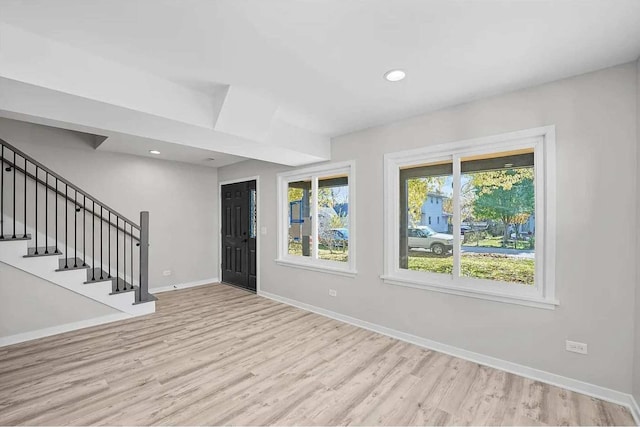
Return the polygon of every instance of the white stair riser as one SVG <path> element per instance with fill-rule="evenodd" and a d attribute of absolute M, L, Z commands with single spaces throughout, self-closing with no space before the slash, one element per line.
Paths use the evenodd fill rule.
<path fill-rule="evenodd" d="M 71 259 L 76 255 L 92 267 L 99 268 L 100 264 L 99 246 L 96 241 L 95 255 L 95 259 L 91 256 L 94 252 L 91 247 L 91 243 L 89 233 L 87 236 L 86 249 L 88 253 L 83 255 L 83 247 L 81 236 L 78 236 L 78 249 L 76 253 L 72 236 L 68 236 L 70 241 L 68 247 L 64 242 L 63 230 L 59 229 L 57 245 L 59 251 Z M 46 238 L 41 225 L 38 229 L 38 234 L 33 227 L 27 226 L 27 234 L 31 235 L 31 240 L 27 241 L 30 248 L 36 246 L 36 234 L 37 235 L 38 247 L 50 246 L 51 247 L 56 246 L 56 241 L 52 236 Z M 112 269 L 111 274 L 116 276 L 115 245 L 115 232 L 111 239 L 112 243 L 111 254 L 112 260 L 111 265 Z M 132 283 L 138 286 L 138 279 L 137 274 L 132 278 L 130 270 L 130 263 L 127 263 L 128 268 L 124 277 L 127 283 Z M 13 220 L 5 214 L 5 234 L 12 234 L 13 228 Z M 16 235 L 21 238 L 24 234 L 24 227 L 22 221 L 16 221 Z M 109 270 L 108 260 L 109 258 L 106 246 L 103 250 L 103 266 L 105 271 Z M 128 244 L 126 250 L 128 261 L 130 258 L 130 244 Z M 120 263 L 119 268 L 120 272 L 119 276 L 123 278 L 123 267 Z M 120 239 L 120 257 L 122 257 L 122 239 Z M 137 253 L 137 247 L 134 245 L 134 254 Z M 133 262 L 137 262 L 138 259 L 136 255 Z M 54 232 L 50 226 L 49 233 Z M 105 230 L 105 246 L 107 234 Z M 135 264 L 136 270 L 138 265 Z"/>

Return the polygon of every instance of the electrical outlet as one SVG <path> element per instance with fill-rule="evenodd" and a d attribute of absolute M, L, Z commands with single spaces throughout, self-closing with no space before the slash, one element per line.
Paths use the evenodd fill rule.
<path fill-rule="evenodd" d="M 170 276 L 172 273 L 172 271 L 170 270 L 164 270 L 162 273 L 163 276 Z"/>
<path fill-rule="evenodd" d="M 329 295 L 333 297 L 336 297 L 337 295 L 337 291 L 333 289 L 329 289 Z"/>
<path fill-rule="evenodd" d="M 261 235 L 267 235 L 267 228 L 266 226 L 262 226 L 261 229 Z"/>
<path fill-rule="evenodd" d="M 581 354 L 588 354 L 588 351 L 587 344 L 585 343 L 576 342 L 567 340 L 566 343 L 566 350 L 570 352 L 573 352 Z"/>

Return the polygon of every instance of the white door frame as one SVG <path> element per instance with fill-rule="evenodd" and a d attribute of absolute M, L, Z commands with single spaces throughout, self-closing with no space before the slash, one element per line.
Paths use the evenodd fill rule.
<path fill-rule="evenodd" d="M 261 249 L 260 245 L 261 241 L 261 211 L 262 207 L 261 200 L 260 175 L 256 176 L 253 176 L 218 182 L 218 202 L 219 206 L 218 211 L 218 234 L 219 238 L 218 245 L 218 267 L 219 279 L 222 284 L 222 243 L 223 239 L 222 230 L 222 210 L 221 189 L 223 185 L 233 184 L 243 182 L 255 180 L 256 182 L 256 189 L 257 195 L 256 199 L 257 211 L 256 238 L 256 249 L 257 253 L 256 258 L 256 294 L 260 294 L 261 273 Z"/>

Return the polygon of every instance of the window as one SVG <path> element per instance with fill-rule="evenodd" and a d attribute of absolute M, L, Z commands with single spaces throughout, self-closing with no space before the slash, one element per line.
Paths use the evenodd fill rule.
<path fill-rule="evenodd" d="M 279 207 L 279 221 L 278 238 L 279 250 L 277 262 L 284 265 L 330 272 L 350 276 L 355 275 L 355 229 L 353 225 L 355 210 L 353 163 L 347 162 L 302 169 L 284 173 L 278 175 Z"/>
<path fill-rule="evenodd" d="M 385 201 L 385 273 L 382 277 L 386 283 L 416 287 L 456 294 L 546 308 L 555 308 L 554 260 L 555 256 L 554 240 L 555 220 L 554 127 L 546 127 L 458 143 L 446 144 L 405 152 L 385 155 L 385 181 L 387 197 Z M 443 201 L 440 208 L 446 225 L 436 230 L 424 225 L 420 207 L 428 197 Z M 431 226 L 431 216 L 426 220 Z"/>
<path fill-rule="evenodd" d="M 256 238 L 257 230 L 257 203 L 256 190 L 251 188 L 250 193 L 250 238 Z"/>

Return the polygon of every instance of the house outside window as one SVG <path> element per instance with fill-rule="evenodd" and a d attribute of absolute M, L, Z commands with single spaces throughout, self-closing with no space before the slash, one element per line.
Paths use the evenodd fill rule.
<path fill-rule="evenodd" d="M 553 126 L 529 130 L 385 155 L 385 258 L 384 283 L 422 288 L 430 290 L 545 308 L 554 308 L 557 303 L 555 296 L 555 132 Z M 437 200 L 433 209 L 426 199 Z M 420 236 L 412 236 L 407 230 L 412 230 Z"/>
<path fill-rule="evenodd" d="M 425 201 L 422 206 L 421 210 L 423 214 L 418 224 L 420 226 L 431 225 L 434 230 L 438 232 L 449 232 L 446 222 L 440 223 L 440 218 L 447 214 L 443 209 L 443 204 L 438 202 L 443 198 L 447 198 L 444 194 L 440 194 L 436 192 L 430 192 L 426 197 L 432 201 L 430 202 Z"/>
<path fill-rule="evenodd" d="M 284 172 L 278 175 L 278 257 L 276 262 L 282 265 L 352 276 L 356 275 L 355 264 L 355 164 L 351 161 Z"/>

